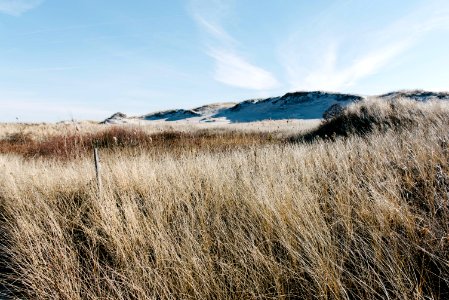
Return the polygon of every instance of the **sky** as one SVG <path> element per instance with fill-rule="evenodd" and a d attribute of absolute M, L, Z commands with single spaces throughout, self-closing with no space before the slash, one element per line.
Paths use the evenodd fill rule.
<path fill-rule="evenodd" d="M 64 120 L 101 120 L 118 111 L 131 115 L 142 115 L 150 112 L 175 108 L 192 108 L 209 103 L 235 101 L 281 95 L 291 91 L 319 90 L 370 95 L 405 89 L 422 89 L 436 91 L 449 91 L 449 0 L 315 0 L 289 0 L 267 1 L 245 0 L 168 0 L 164 1 L 142 0 L 117 1 L 103 0 L 0 0 L 0 122 L 54 122 Z"/>

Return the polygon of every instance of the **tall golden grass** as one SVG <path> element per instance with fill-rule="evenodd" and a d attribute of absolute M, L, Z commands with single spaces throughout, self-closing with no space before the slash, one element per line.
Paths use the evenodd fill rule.
<path fill-rule="evenodd" d="M 449 111 L 447 104 L 435 103 L 424 104 L 400 101 L 393 103 L 374 102 L 357 104 L 344 113 L 365 120 L 371 116 L 380 122 L 366 134 L 347 134 L 344 138 L 330 132 L 331 139 L 288 139 L 290 143 L 261 143 L 227 151 L 169 152 L 157 153 L 143 150 L 131 156 L 129 150 L 102 152 L 103 193 L 97 190 L 92 160 L 87 156 L 66 160 L 41 158 L 30 159 L 11 152 L 0 155 L 0 196 L 1 260 L 3 292 L 20 298 L 35 299 L 447 299 L 449 295 Z M 409 117 L 417 122 L 396 122 L 386 126 L 392 114 L 399 118 Z"/>

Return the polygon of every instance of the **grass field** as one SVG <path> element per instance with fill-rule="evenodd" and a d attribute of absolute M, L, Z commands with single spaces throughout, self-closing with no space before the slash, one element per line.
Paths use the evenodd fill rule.
<path fill-rule="evenodd" d="M 1 291 L 11 297 L 31 299 L 447 299 L 449 295 L 449 104 L 441 102 L 421 103 L 406 101 L 382 102 L 373 100 L 355 105 L 317 127 L 288 123 L 253 126 L 164 128 L 94 125 L 2 125 L 0 136 L 0 247 Z M 92 156 L 92 147 L 100 148 L 102 189 L 98 191 Z"/>

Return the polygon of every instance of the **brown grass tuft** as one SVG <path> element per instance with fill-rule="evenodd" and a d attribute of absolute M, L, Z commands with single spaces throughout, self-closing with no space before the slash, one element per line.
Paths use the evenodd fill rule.
<path fill-rule="evenodd" d="M 173 154 L 178 154 L 201 151 L 218 152 L 228 151 L 240 148 L 265 144 L 280 143 L 283 139 L 270 133 L 256 132 L 224 131 L 214 131 L 200 130 L 192 132 L 168 131 L 157 133 L 148 133 L 137 127 L 128 127 L 112 126 L 99 131 L 91 133 L 73 133 L 52 135 L 38 141 L 32 139 L 30 134 L 16 133 L 0 141 L 0 153 L 18 154 L 28 158 L 46 158 L 66 160 L 88 156 L 95 147 L 108 151 L 126 151 L 134 153 L 143 151 L 159 154 L 169 152 Z"/>

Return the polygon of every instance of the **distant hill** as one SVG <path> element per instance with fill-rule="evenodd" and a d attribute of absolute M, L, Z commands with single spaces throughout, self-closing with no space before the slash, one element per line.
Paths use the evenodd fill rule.
<path fill-rule="evenodd" d="M 402 91 L 397 91 L 385 94 L 376 97 L 383 99 L 392 99 L 405 98 L 418 101 L 444 100 L 449 100 L 449 93 L 445 92 L 432 92 L 420 90 L 406 90 Z"/>
<path fill-rule="evenodd" d="M 205 122 L 218 122 L 227 123 L 250 122 L 269 120 L 302 119 L 320 119 L 331 108 L 338 106 L 342 107 L 368 98 L 377 98 L 389 100 L 400 98 L 406 98 L 419 101 L 440 100 L 449 100 L 449 93 L 430 92 L 418 90 L 411 91 L 398 91 L 376 96 L 365 96 L 349 94 L 333 93 L 319 91 L 303 92 L 296 92 L 288 93 L 282 96 L 263 99 L 252 99 L 237 103 L 232 102 L 211 104 L 192 109 L 177 109 L 157 112 L 135 117 L 129 117 L 121 113 L 116 113 L 109 118 L 102 122 L 107 124 L 128 123 L 132 123 L 138 121 L 165 121 L 169 122 L 178 121 L 198 123 Z"/>

